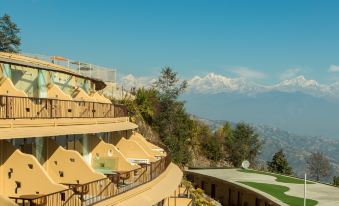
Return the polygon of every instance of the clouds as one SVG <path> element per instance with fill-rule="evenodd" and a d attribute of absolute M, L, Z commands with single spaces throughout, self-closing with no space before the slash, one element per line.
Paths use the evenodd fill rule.
<path fill-rule="evenodd" d="M 127 74 L 129 75 L 123 76 L 120 80 L 120 81 L 124 88 L 129 89 L 134 88 L 149 87 L 156 81 L 155 78 L 148 76 L 136 77 L 131 74 Z"/>
<path fill-rule="evenodd" d="M 258 71 L 245 67 L 240 67 L 236 68 L 230 69 L 231 72 L 235 74 L 239 77 L 245 79 L 255 80 L 259 79 L 263 79 L 267 77 L 267 75 L 265 73 Z"/>
<path fill-rule="evenodd" d="M 339 72 L 339 66 L 332 64 L 329 69 L 329 72 Z"/>
<path fill-rule="evenodd" d="M 291 68 L 289 69 L 288 69 L 281 74 L 279 78 L 282 80 L 284 80 L 296 77 L 300 74 L 298 73 L 302 70 L 299 68 Z"/>

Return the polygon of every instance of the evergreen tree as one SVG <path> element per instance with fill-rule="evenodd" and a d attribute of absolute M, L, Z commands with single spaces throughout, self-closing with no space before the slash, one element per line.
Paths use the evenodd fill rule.
<path fill-rule="evenodd" d="M 175 72 L 171 68 L 167 67 L 161 71 L 159 79 L 155 82 L 154 87 L 158 92 L 159 96 L 159 104 L 157 113 L 155 121 L 155 126 L 159 135 L 162 140 L 168 147 L 172 155 L 173 161 L 179 164 L 186 164 L 190 161 L 191 157 L 190 149 L 190 144 L 194 134 L 194 130 L 193 128 L 194 124 L 190 117 L 185 110 L 184 103 L 178 100 L 179 95 L 183 93 L 187 86 L 187 81 L 180 81 Z"/>
<path fill-rule="evenodd" d="M 21 43 L 21 40 L 19 36 L 20 30 L 15 23 L 11 21 L 11 19 L 9 15 L 6 14 L 0 18 L 0 51 L 4 52 L 17 53 L 20 51 L 19 47 Z"/>
<path fill-rule="evenodd" d="M 235 167 L 239 167 L 241 165 L 242 161 L 247 160 L 253 165 L 254 164 L 258 154 L 260 153 L 260 150 L 262 145 L 259 139 L 258 135 L 251 126 L 245 123 L 238 123 L 232 133 L 231 143 L 230 148 L 230 152 L 229 156 L 231 161 Z"/>
<path fill-rule="evenodd" d="M 272 161 L 267 163 L 268 167 L 268 170 L 271 172 L 283 174 L 287 175 L 291 175 L 292 173 L 292 169 L 289 165 L 284 153 L 283 154 L 283 150 L 282 149 L 275 153 L 272 159 Z"/>

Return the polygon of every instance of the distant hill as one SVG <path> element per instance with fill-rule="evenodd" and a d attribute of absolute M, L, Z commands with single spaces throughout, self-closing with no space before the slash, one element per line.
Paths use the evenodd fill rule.
<path fill-rule="evenodd" d="M 288 161 L 292 167 L 294 172 L 296 176 L 302 177 L 304 173 L 306 165 L 306 159 L 312 151 L 320 151 L 324 153 L 329 159 L 331 163 L 332 168 L 332 172 L 331 176 L 339 175 L 339 139 L 335 139 L 320 137 L 314 137 L 297 135 L 278 128 L 265 125 L 256 125 L 252 124 L 256 131 L 260 136 L 263 142 L 263 147 L 262 152 L 259 159 L 266 162 L 272 159 L 273 154 L 279 150 L 279 149 L 283 149 L 287 157 Z M 226 121 L 220 120 L 210 120 L 201 118 L 199 119 L 209 125 L 213 129 L 223 126 L 221 125 Z M 331 177 L 323 180 L 328 182 L 331 181 Z M 232 125 L 236 125 L 233 122 Z"/>
<path fill-rule="evenodd" d="M 287 92 L 266 92 L 252 96 L 236 93 L 220 93 L 214 94 L 186 93 L 181 98 L 186 101 L 186 107 L 188 112 L 211 119 L 226 119 L 236 122 L 243 121 L 258 124 L 272 125 L 294 133 L 312 136 L 339 137 L 339 102 L 333 101 L 323 98 L 312 96 L 304 93 L 296 92 L 289 93 Z"/>

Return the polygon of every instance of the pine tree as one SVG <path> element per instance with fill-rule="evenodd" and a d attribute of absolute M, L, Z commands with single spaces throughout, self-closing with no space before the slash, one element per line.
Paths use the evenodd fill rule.
<path fill-rule="evenodd" d="M 268 167 L 268 170 L 271 172 L 283 174 L 287 175 L 291 175 L 292 173 L 292 169 L 289 165 L 284 153 L 283 154 L 283 150 L 282 149 L 275 153 L 272 159 L 272 161 L 267 163 Z"/>
<path fill-rule="evenodd" d="M 20 51 L 19 47 L 21 43 L 21 40 L 19 36 L 20 30 L 15 23 L 11 21 L 11 19 L 9 15 L 6 14 L 0 18 L 0 51 L 4 52 L 17 53 Z"/>

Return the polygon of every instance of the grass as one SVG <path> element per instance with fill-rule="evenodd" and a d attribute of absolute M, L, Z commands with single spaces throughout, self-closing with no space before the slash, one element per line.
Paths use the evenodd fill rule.
<path fill-rule="evenodd" d="M 303 206 L 303 198 L 288 195 L 284 194 L 290 189 L 287 187 L 278 185 L 262 183 L 250 182 L 239 182 L 241 183 L 259 190 L 271 195 L 272 196 L 287 204 L 287 205 L 294 206 Z M 314 200 L 310 199 L 307 199 L 306 201 L 306 205 L 309 206 L 313 206 L 318 204 L 318 202 Z"/>
<path fill-rule="evenodd" d="M 271 173 L 267 172 L 252 170 L 239 169 L 238 171 L 248 173 L 252 173 L 266 175 L 274 176 L 275 177 L 277 182 L 287 183 L 298 184 L 304 184 L 304 180 L 303 179 L 293 178 L 295 177 L 286 176 L 278 174 Z M 307 181 L 307 184 L 316 184 L 313 182 Z"/>

